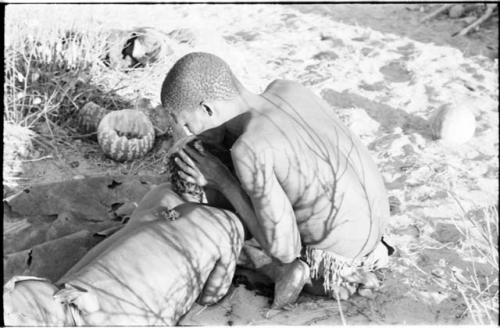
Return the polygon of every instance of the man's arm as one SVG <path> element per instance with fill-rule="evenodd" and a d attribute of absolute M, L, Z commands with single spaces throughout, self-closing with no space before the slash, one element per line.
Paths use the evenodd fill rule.
<path fill-rule="evenodd" d="M 197 137 L 205 142 L 215 144 L 222 144 L 224 137 L 226 133 L 226 129 L 225 124 L 223 124 L 219 126 L 205 131 L 199 134 Z"/>
<path fill-rule="evenodd" d="M 299 232 L 292 206 L 275 175 L 272 155 L 269 151 L 257 152 L 240 142 L 231 151 L 236 173 L 239 180 L 232 176 L 221 182 L 220 190 L 231 203 L 248 229 L 267 253 L 283 263 L 290 263 L 300 255 L 301 245 Z"/>

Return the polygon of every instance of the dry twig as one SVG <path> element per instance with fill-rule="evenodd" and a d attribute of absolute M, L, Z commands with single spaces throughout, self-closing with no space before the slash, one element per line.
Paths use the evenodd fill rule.
<path fill-rule="evenodd" d="M 454 5 L 455 4 L 446 4 L 444 5 L 443 5 L 433 12 L 429 14 L 421 19 L 420 23 L 422 23 L 433 18 L 446 11 Z"/>
<path fill-rule="evenodd" d="M 491 16 L 497 5 L 496 3 L 488 3 L 487 6 L 486 12 L 478 19 L 460 31 L 455 33 L 452 35 L 453 37 L 458 35 L 460 36 L 464 36 L 474 29 L 479 27 L 480 25 L 481 24 L 491 17 Z"/>

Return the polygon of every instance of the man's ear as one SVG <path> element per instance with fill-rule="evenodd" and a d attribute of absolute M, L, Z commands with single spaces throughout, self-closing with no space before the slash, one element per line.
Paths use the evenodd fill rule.
<path fill-rule="evenodd" d="M 211 103 L 204 101 L 203 100 L 200 104 L 205 112 L 210 116 L 213 116 L 214 112 L 213 109 L 213 105 Z"/>

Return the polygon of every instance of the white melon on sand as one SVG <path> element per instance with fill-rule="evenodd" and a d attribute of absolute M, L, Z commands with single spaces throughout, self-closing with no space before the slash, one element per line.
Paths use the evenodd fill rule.
<path fill-rule="evenodd" d="M 476 124 L 474 115 L 470 109 L 464 106 L 445 105 L 438 109 L 432 120 L 432 132 L 434 137 L 450 144 L 461 144 L 466 142 L 471 139 L 474 135 Z"/>

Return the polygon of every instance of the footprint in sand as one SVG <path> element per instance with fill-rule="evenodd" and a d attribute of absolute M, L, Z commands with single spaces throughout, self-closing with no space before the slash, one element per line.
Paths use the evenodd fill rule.
<path fill-rule="evenodd" d="M 368 40 L 369 38 L 369 36 L 367 35 L 362 35 L 362 36 L 353 38 L 350 40 L 354 41 L 359 42 L 364 42 Z"/>
<path fill-rule="evenodd" d="M 372 53 L 374 49 L 373 48 L 365 47 L 360 50 L 362 51 L 360 51 L 363 56 L 367 56 Z"/>
<path fill-rule="evenodd" d="M 383 81 L 379 81 L 371 84 L 367 83 L 364 81 L 362 81 L 359 85 L 360 88 L 367 91 L 381 91 L 385 89 L 386 87 L 385 83 Z"/>
<path fill-rule="evenodd" d="M 235 43 L 240 41 L 251 42 L 249 41 L 254 41 L 259 35 L 260 34 L 250 31 L 245 31 L 243 30 L 230 35 L 223 36 L 225 40 L 231 43 Z"/>
<path fill-rule="evenodd" d="M 467 63 L 464 63 L 459 66 L 462 68 L 468 73 L 475 79 L 480 82 L 484 81 L 485 77 L 481 74 L 477 72 L 477 69 L 471 66 Z"/>
<path fill-rule="evenodd" d="M 385 42 L 378 40 L 371 40 L 369 43 L 369 45 L 374 47 L 376 48 L 380 48 L 380 49 L 384 48 L 386 44 L 385 43 Z"/>
<path fill-rule="evenodd" d="M 322 82 L 330 78 L 330 76 L 321 74 L 318 72 L 322 72 L 325 70 L 321 70 L 317 69 L 321 66 L 321 62 L 317 62 L 317 63 L 306 66 L 303 73 L 299 75 L 298 76 L 298 80 L 302 83 L 307 86 L 314 85 Z"/>
<path fill-rule="evenodd" d="M 379 70 L 384 76 L 387 81 L 399 83 L 403 82 L 407 82 L 411 80 L 412 74 L 411 72 L 407 70 L 405 66 L 399 61 L 393 61 L 381 67 Z"/>
<path fill-rule="evenodd" d="M 405 61 L 409 60 L 414 55 L 415 55 L 417 50 L 416 49 L 414 43 L 411 43 L 411 42 L 403 46 L 401 46 L 396 49 L 396 52 L 402 55 L 402 57 L 401 59 Z"/>
<path fill-rule="evenodd" d="M 440 223 L 439 222 L 436 226 L 435 230 L 431 235 L 431 237 L 442 243 L 455 243 L 461 240 L 462 236 L 460 232 L 456 227 L 454 224 Z"/>
<path fill-rule="evenodd" d="M 331 36 L 330 35 L 320 34 L 320 40 L 323 41 L 328 41 L 331 45 L 333 47 L 341 48 L 345 46 L 345 45 L 342 39 Z"/>
<path fill-rule="evenodd" d="M 313 56 L 312 58 L 316 60 L 327 61 L 332 61 L 337 59 L 340 57 L 333 51 L 321 51 Z"/>

